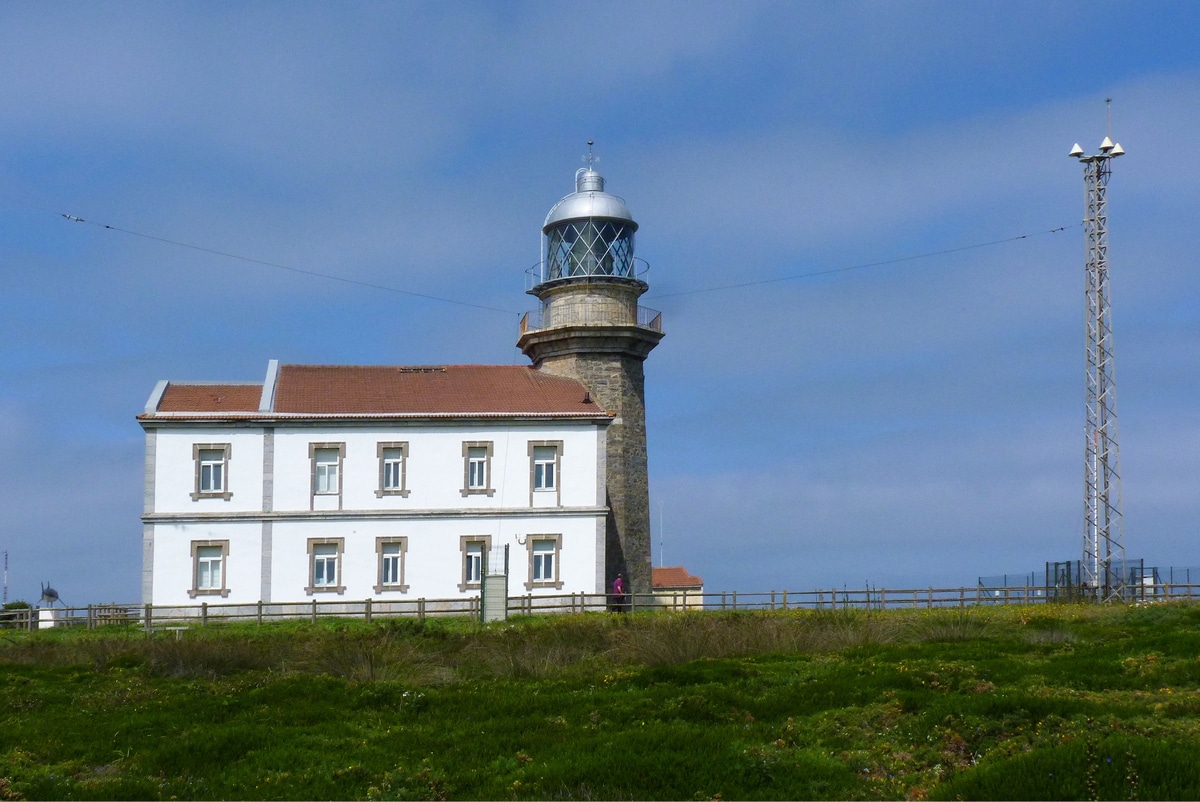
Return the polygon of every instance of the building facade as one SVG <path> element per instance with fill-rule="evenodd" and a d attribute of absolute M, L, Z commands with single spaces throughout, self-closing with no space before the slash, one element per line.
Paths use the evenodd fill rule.
<path fill-rule="evenodd" d="M 155 604 L 286 602 L 343 597 L 350 599 L 449 598 L 477 595 L 485 559 L 500 560 L 508 544 L 510 594 L 604 593 L 606 452 L 602 444 L 613 417 L 599 407 L 580 383 L 524 367 L 488 366 L 367 367 L 282 365 L 271 361 L 262 384 L 159 383 L 138 420 L 146 432 L 143 599 Z"/>

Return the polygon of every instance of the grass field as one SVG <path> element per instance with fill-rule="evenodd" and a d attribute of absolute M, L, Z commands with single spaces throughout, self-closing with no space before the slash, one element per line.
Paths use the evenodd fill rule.
<path fill-rule="evenodd" d="M 463 620 L 357 622 L 215 627 L 149 636 L 138 630 L 0 632 L 0 799 L 539 799 L 1198 799 L 1200 790 L 1200 606 L 1178 603 L 1142 607 L 1052 606 L 928 611 L 650 614 L 523 618 L 486 626 Z"/>

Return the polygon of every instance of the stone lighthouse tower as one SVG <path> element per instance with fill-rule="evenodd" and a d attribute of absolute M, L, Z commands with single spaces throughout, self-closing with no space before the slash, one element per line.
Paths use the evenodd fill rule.
<path fill-rule="evenodd" d="M 629 590 L 639 594 L 651 592 L 651 549 L 643 361 L 663 337 L 660 313 L 639 306 L 638 298 L 648 290 L 646 262 L 634 257 L 634 236 L 638 226 L 622 199 L 605 191 L 605 179 L 590 166 L 576 172 L 575 190 L 553 206 L 545 219 L 541 262 L 529 270 L 529 292 L 541 301 L 540 313 L 525 316 L 517 344 L 539 370 L 576 379 L 587 387 L 592 398 L 615 417 L 607 432 L 606 466 L 607 482 L 606 584 L 609 588 L 618 571 L 624 573 Z"/>

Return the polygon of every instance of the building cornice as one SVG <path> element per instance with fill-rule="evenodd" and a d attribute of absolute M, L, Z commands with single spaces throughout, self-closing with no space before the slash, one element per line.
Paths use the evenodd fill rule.
<path fill-rule="evenodd" d="M 611 325 L 566 325 L 527 331 L 520 336 L 517 345 L 537 366 L 547 358 L 579 354 L 603 354 L 629 356 L 643 361 L 664 336 L 663 332 L 636 325 Z"/>
<path fill-rule="evenodd" d="M 574 506 L 576 507 L 462 508 L 439 508 L 404 510 L 301 510 L 264 512 L 256 511 L 202 513 L 190 512 L 169 512 L 151 513 L 141 516 L 144 524 L 214 523 L 219 522 L 256 523 L 282 521 L 309 521 L 350 520 L 359 521 L 382 520 L 426 520 L 504 518 L 523 518 L 604 517 L 608 512 L 608 506 Z"/>
<path fill-rule="evenodd" d="M 242 428 L 290 427 L 295 428 L 344 427 L 394 425 L 408 427 L 425 425 L 494 426 L 498 424 L 530 426 L 547 424 L 578 423 L 602 426 L 610 425 L 612 416 L 607 413 L 596 414 L 556 413 L 514 415 L 510 413 L 482 413 L 468 414 L 454 413 L 409 415 L 385 414 L 371 415 L 355 414 L 351 415 L 275 414 L 266 416 L 254 413 L 243 414 L 178 412 L 172 413 L 159 412 L 152 415 L 138 415 L 138 422 L 145 429 L 185 425 L 193 427 L 226 427 L 231 425 Z"/>

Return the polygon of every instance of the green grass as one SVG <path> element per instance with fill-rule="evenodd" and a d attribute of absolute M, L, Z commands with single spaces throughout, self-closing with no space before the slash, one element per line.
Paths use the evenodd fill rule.
<path fill-rule="evenodd" d="M 464 620 L 397 621 L 224 626 L 150 637 L 137 630 L 0 632 L 0 798 L 57 799 L 457 799 L 822 799 L 1195 799 L 1200 791 L 1200 607 L 1182 603 L 1144 607 L 1055 606 L 934 611 L 638 614 L 524 618 L 487 626 Z"/>

